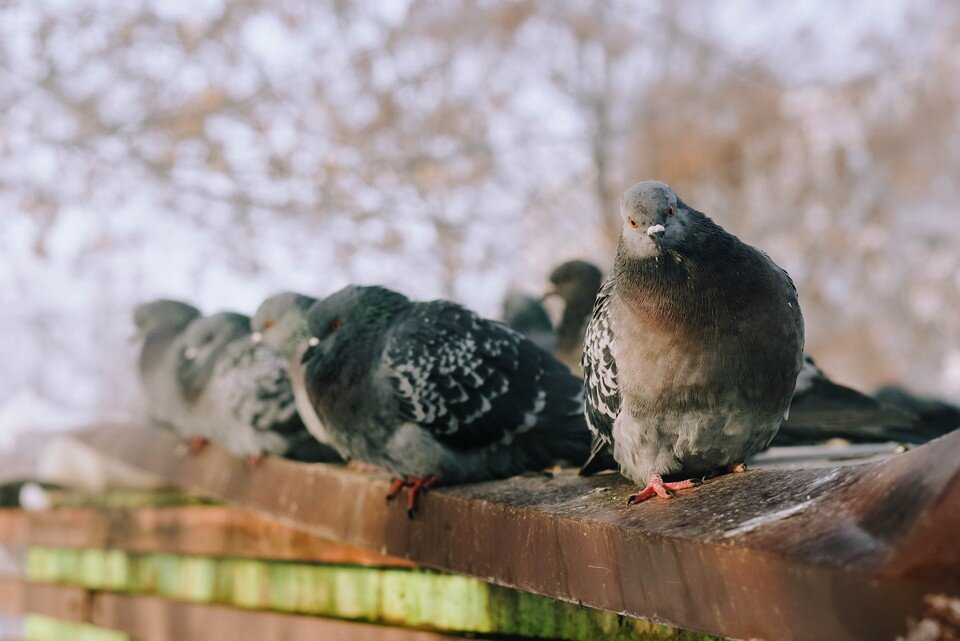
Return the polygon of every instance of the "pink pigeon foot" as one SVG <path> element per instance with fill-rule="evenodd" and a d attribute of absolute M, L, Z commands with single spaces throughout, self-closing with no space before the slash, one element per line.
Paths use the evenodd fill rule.
<path fill-rule="evenodd" d="M 408 487 L 407 498 L 407 513 L 409 518 L 412 518 L 417 506 L 419 496 L 425 494 L 433 487 L 437 484 L 438 480 L 435 476 L 431 475 L 426 477 L 407 476 L 403 478 L 397 478 L 393 482 L 386 498 L 388 501 L 394 499 L 400 492 L 402 488 Z"/>
<path fill-rule="evenodd" d="M 655 495 L 664 498 L 671 498 L 671 492 L 673 491 L 691 488 L 697 484 L 693 481 L 689 480 L 674 482 L 664 482 L 662 478 L 659 474 L 652 474 L 649 479 L 647 486 L 639 492 L 629 497 L 627 501 L 629 505 L 641 502 Z"/>
<path fill-rule="evenodd" d="M 192 454 L 198 454 L 206 447 L 209 442 L 205 437 L 197 436 L 186 439 L 186 443 L 189 450 Z"/>

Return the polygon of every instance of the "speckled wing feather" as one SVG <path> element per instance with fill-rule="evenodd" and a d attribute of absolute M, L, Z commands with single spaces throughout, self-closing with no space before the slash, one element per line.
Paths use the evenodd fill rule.
<path fill-rule="evenodd" d="M 429 431 L 437 440 L 454 449 L 472 449 L 511 439 L 511 431 L 524 431 L 535 426 L 539 418 L 577 413 L 580 402 L 579 384 L 560 364 L 542 352 L 520 334 L 500 323 L 483 319 L 459 305 L 444 301 L 417 304 L 394 328 L 385 349 L 384 363 L 403 417 Z M 543 384 L 548 376 L 551 384 Z"/>
<path fill-rule="evenodd" d="M 613 279 L 606 281 L 599 291 L 592 316 L 586 330 L 581 364 L 584 375 L 585 399 L 585 412 L 587 424 L 594 437 L 591 456 L 580 471 L 584 475 L 615 467 L 609 448 L 613 440 L 612 432 L 614 423 L 620 411 L 621 401 L 616 362 L 611 347 L 614 336 L 609 313 L 609 304 L 613 288 Z"/>
<path fill-rule="evenodd" d="M 609 313 L 609 303 L 614 281 L 608 279 L 599 292 L 592 317 L 586 331 L 583 354 L 581 362 L 584 372 L 586 417 L 589 429 L 607 443 L 611 442 L 613 424 L 620 411 L 621 402 L 616 363 L 611 347 L 614 336 Z"/>
<path fill-rule="evenodd" d="M 265 345 L 252 346 L 247 337 L 230 343 L 224 354 L 219 379 L 225 387 L 228 395 L 227 405 L 235 417 L 244 424 L 249 425 L 260 431 L 271 431 L 281 433 L 292 433 L 303 429 L 296 410 L 293 392 L 287 374 L 285 361 L 281 355 Z"/>

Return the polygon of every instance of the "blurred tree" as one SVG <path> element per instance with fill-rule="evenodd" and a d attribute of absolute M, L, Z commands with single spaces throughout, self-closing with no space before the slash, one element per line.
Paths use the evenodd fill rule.
<path fill-rule="evenodd" d="M 553 263 L 581 256 L 609 266 L 619 230 L 618 194 L 636 180 L 654 177 L 670 182 L 689 201 L 787 267 L 799 285 L 808 322 L 809 349 L 832 374 L 865 385 L 899 378 L 918 388 L 960 392 L 960 282 L 960 231 L 954 206 L 960 196 L 960 62 L 960 9 L 945 0 L 898 1 L 877 12 L 850 2 L 771 6 L 752 0 L 730 3 L 608 0 L 540 3 L 529 0 L 368 2 L 142 1 L 119 4 L 82 0 L 70 3 L 0 3 L 0 320 L 8 329 L 0 379 L 83 402 L 114 404 L 131 384 L 125 366 L 129 308 L 137 300 L 162 294 L 197 299 L 205 308 L 251 307 L 278 288 L 325 293 L 350 281 L 382 282 L 418 297 L 448 296 L 493 314 L 507 285 L 539 290 Z"/>

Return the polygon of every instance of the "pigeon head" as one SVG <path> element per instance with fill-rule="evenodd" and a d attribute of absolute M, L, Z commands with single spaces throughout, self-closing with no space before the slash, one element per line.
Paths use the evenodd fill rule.
<path fill-rule="evenodd" d="M 602 283 L 603 274 L 598 267 L 586 261 L 578 260 L 572 260 L 563 263 L 554 269 L 549 278 L 554 288 L 546 296 L 558 296 L 568 303 L 581 297 L 590 298 L 591 305 Z"/>
<path fill-rule="evenodd" d="M 552 324 L 546 311 L 537 299 L 512 290 L 507 295 L 502 302 L 502 317 L 506 324 L 521 331 L 518 327 L 534 326 L 552 329 Z"/>
<path fill-rule="evenodd" d="M 671 188 L 664 183 L 657 181 L 644 181 L 633 186 L 624 193 L 620 202 L 620 212 L 623 219 L 623 241 L 636 257 L 654 256 L 666 250 L 679 247 L 683 243 L 687 221 L 688 209 Z"/>
<path fill-rule="evenodd" d="M 183 335 L 183 356 L 188 360 L 192 361 L 203 362 L 219 353 L 230 342 L 247 334 L 250 330 L 249 318 L 244 315 L 230 312 L 222 312 L 206 317 L 200 318 L 190 323 Z"/>
<path fill-rule="evenodd" d="M 314 304 L 309 310 L 307 320 L 310 337 L 308 341 L 309 347 L 301 360 L 305 362 L 318 355 L 325 355 L 353 341 L 371 340 L 385 330 L 396 315 L 411 304 L 407 296 L 379 286 L 359 286 L 351 285 Z"/>
<path fill-rule="evenodd" d="M 262 342 L 290 359 L 294 356 L 301 344 L 305 343 L 309 337 L 307 326 L 307 312 L 317 299 L 291 292 L 284 292 L 266 299 L 259 307 L 251 320 L 252 338 L 254 342 Z"/>
<path fill-rule="evenodd" d="M 137 329 L 137 335 L 141 337 L 156 332 L 164 332 L 177 333 L 187 326 L 190 322 L 200 316 L 200 311 L 191 305 L 179 301 L 162 299 L 141 304 L 134 309 L 134 322 Z"/>

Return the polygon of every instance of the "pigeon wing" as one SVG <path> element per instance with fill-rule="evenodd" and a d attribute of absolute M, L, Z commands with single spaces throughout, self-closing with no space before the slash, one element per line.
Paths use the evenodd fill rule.
<path fill-rule="evenodd" d="M 608 445 L 612 443 L 613 424 L 620 412 L 621 400 L 617 371 L 617 364 L 612 351 L 613 329 L 610 320 L 609 306 L 613 288 L 613 280 L 609 279 L 602 287 L 598 294 L 593 313 L 585 334 L 584 347 L 581 363 L 584 374 L 585 396 L 585 408 L 587 424 L 594 436 L 594 450 L 591 461 Z M 585 468 L 591 464 L 589 460 Z"/>
<path fill-rule="evenodd" d="M 484 319 L 457 304 L 444 301 L 417 304 L 394 328 L 387 340 L 383 363 L 403 419 L 418 425 L 432 434 L 435 439 L 452 448 L 464 450 L 482 447 L 510 439 L 513 433 L 533 427 L 547 402 L 547 391 L 541 383 L 546 372 L 543 354 L 520 334 L 500 323 Z"/>
<path fill-rule="evenodd" d="M 267 345 L 251 343 L 249 337 L 244 337 L 231 343 L 223 357 L 222 379 L 229 394 L 228 405 L 231 411 L 238 420 L 260 431 L 272 431 L 282 433 L 290 433 L 303 430 L 296 408 L 292 387 L 287 375 L 285 359 Z"/>

